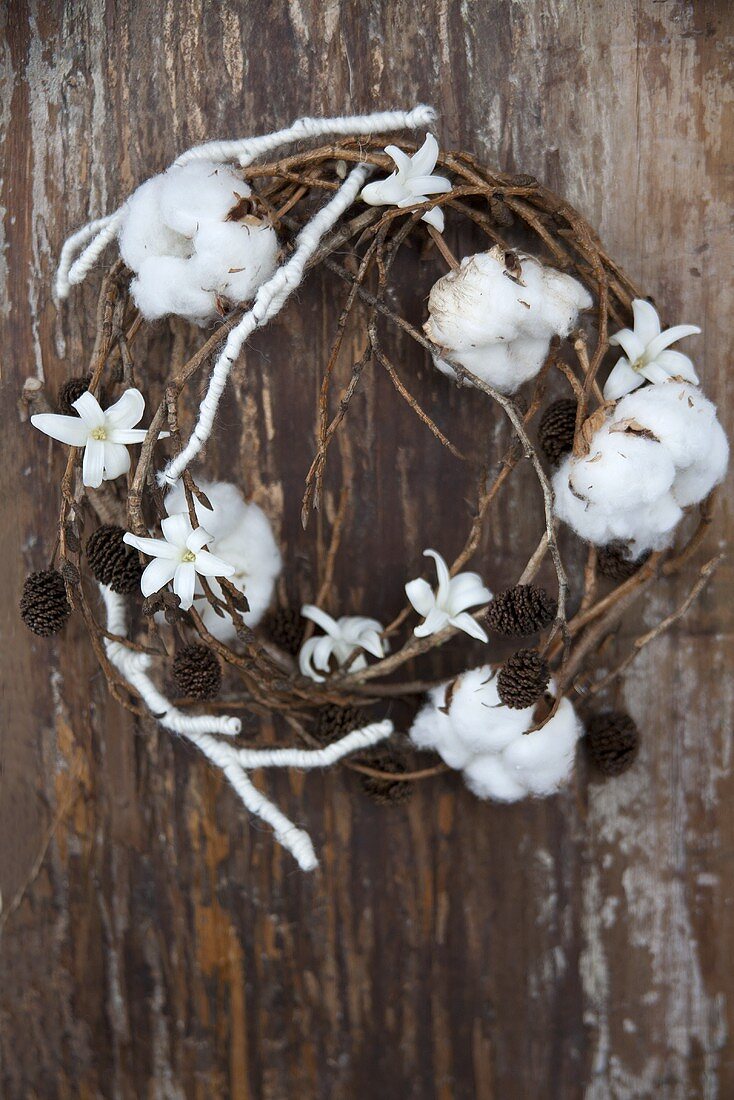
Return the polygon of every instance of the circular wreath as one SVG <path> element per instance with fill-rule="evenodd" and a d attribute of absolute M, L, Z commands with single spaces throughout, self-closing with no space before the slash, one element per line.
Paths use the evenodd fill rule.
<path fill-rule="evenodd" d="M 35 426 L 69 445 L 52 564 L 26 581 L 20 612 L 36 634 L 61 630 L 72 610 L 81 615 L 112 694 L 123 706 L 191 739 L 227 776 L 248 808 L 268 821 L 305 869 L 317 864 L 309 839 L 252 785 L 248 772 L 260 766 L 323 767 L 350 755 L 369 792 L 389 802 L 405 797 L 412 783 L 458 767 L 475 794 L 503 801 L 554 792 L 569 778 L 584 716 L 590 753 L 600 771 L 615 775 L 632 763 L 639 739 L 632 719 L 620 712 L 595 710 L 595 700 L 624 673 L 638 652 L 684 613 L 719 563 L 715 557 L 697 569 L 684 603 L 639 638 L 616 667 L 608 669 L 599 650 L 621 618 L 652 587 L 689 566 L 711 522 L 713 487 L 723 477 L 728 451 L 712 405 L 701 395 L 691 361 L 669 344 L 699 330 L 687 325 L 661 331 L 658 315 L 576 210 L 529 175 L 495 172 L 464 151 L 440 152 L 434 138 L 388 146 L 379 130 L 427 124 L 433 114 L 423 107 L 414 112 L 298 123 L 283 135 L 199 147 L 141 187 L 120 210 L 74 234 L 61 257 L 59 295 L 86 276 L 109 241 L 119 237 L 121 254 L 103 278 L 89 373 L 66 380 L 54 413 L 37 383 L 25 390 Z M 444 374 L 483 393 L 509 421 L 511 439 L 498 469 L 480 471 L 470 525 L 452 562 L 431 549 L 439 583 L 406 575 L 406 602 L 385 625 L 352 608 L 338 620 L 324 611 L 343 539 L 350 484 L 348 467 L 330 529 L 326 568 L 309 606 L 271 608 L 281 557 L 266 516 L 233 485 L 209 481 L 189 468 L 211 432 L 230 369 L 249 334 L 266 324 L 314 267 L 326 270 L 345 297 L 323 373 L 315 419 L 316 450 L 304 484 L 302 523 L 322 504 L 326 464 L 366 368 L 377 363 L 422 423 L 455 458 L 465 458 L 413 396 L 390 351 L 395 331 L 416 342 Z M 511 588 L 494 596 L 477 573 L 467 572 L 504 482 L 525 462 L 532 467 L 543 501 L 540 541 Z M 175 312 L 210 330 L 195 354 L 172 374 L 144 429 L 144 379 L 134 355 L 142 326 Z M 517 651 L 504 663 L 487 662 L 438 684 L 404 677 L 416 658 L 447 643 L 462 631 L 482 645 L 497 635 L 517 638 Z M 394 307 L 390 280 L 400 249 L 417 240 L 437 273 L 422 330 Z M 239 719 L 225 712 L 240 708 L 258 715 L 278 711 L 302 743 L 294 749 L 241 748 Z M 331 390 L 349 319 L 359 302 L 366 310 L 365 348 L 338 396 Z M 583 575 L 569 583 L 556 536 L 563 520 L 589 545 Z M 381 716 L 388 701 L 428 695 L 406 738 Z M 443 237 L 444 219 L 470 227 L 478 242 L 473 254 L 458 262 Z M 330 131 L 353 136 L 255 164 L 285 141 Z M 185 422 L 181 399 L 209 374 L 194 430 Z M 553 373 L 562 376 L 569 396 L 549 404 L 544 397 Z M 556 577 L 553 592 L 535 584 L 546 556 Z M 219 699 L 224 664 L 240 687 Z M 610 343 L 622 352 L 602 389 Z M 428 748 L 443 759 L 426 764 L 416 753 Z M 130 446 L 141 446 L 132 468 Z"/>

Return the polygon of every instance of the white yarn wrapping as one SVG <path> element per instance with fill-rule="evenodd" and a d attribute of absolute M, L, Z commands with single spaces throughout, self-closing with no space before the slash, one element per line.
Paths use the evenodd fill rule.
<path fill-rule="evenodd" d="M 290 852 L 304 871 L 314 870 L 319 865 L 310 837 L 293 823 L 253 785 L 245 770 L 263 767 L 293 767 L 305 770 L 328 767 L 352 752 L 369 748 L 390 736 L 395 728 L 389 720 L 368 725 L 319 750 L 283 749 L 242 749 L 216 739 L 213 733 L 232 737 L 241 731 L 241 721 L 233 716 L 211 715 L 188 716 L 178 710 L 157 689 L 147 674 L 150 663 L 149 655 L 132 651 L 119 642 L 106 639 L 105 647 L 109 660 L 141 698 L 160 725 L 188 739 L 216 766 L 220 768 L 248 810 L 272 827 L 277 841 Z M 123 637 L 128 633 L 124 599 L 104 585 L 99 585 L 106 612 L 107 631 Z"/>
<path fill-rule="evenodd" d="M 244 343 L 254 331 L 276 316 L 289 296 L 301 284 L 306 265 L 317 249 L 324 236 L 354 201 L 369 173 L 368 166 L 359 165 L 350 174 L 331 200 L 311 219 L 298 235 L 295 250 L 289 259 L 257 291 L 253 306 L 231 332 L 213 367 L 206 394 L 200 405 L 198 421 L 186 445 L 176 458 L 172 460 L 158 478 L 160 484 L 174 484 L 199 452 L 211 434 L 217 409 L 232 367 Z"/>
<path fill-rule="evenodd" d="M 174 163 L 181 165 L 197 159 L 207 159 L 222 162 L 237 160 L 242 167 L 251 163 L 254 158 L 275 148 L 305 139 L 328 135 L 357 135 L 415 128 L 428 125 L 436 119 L 435 109 L 425 105 L 419 105 L 408 111 L 379 112 L 365 115 L 297 119 L 289 128 L 259 136 L 229 141 L 216 141 L 197 146 L 183 153 Z M 93 221 L 70 236 L 62 248 L 55 284 L 56 294 L 59 299 L 67 298 L 72 285 L 81 284 L 107 245 L 116 237 L 122 220 L 124 204 L 113 213 Z"/>

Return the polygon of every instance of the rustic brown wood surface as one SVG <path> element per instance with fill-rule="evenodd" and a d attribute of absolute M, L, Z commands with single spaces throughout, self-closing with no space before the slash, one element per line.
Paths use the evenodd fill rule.
<path fill-rule="evenodd" d="M 68 231 L 116 206 L 132 188 L 194 142 L 280 127 L 299 115 L 433 102 L 443 146 L 466 147 L 505 169 L 532 172 L 570 200 L 597 226 L 610 251 L 676 321 L 701 323 L 699 373 L 732 429 L 731 67 L 734 20 L 729 3 L 553 0 L 397 3 L 144 0 L 9 1 L 2 10 L 3 246 L 1 251 L 3 692 L 0 755 L 0 1094 L 15 1098 L 317 1098 L 731 1097 L 734 1093 L 734 968 L 731 567 L 726 563 L 686 620 L 642 653 L 622 692 L 645 735 L 634 770 L 604 786 L 582 764 L 574 788 L 558 798 L 506 808 L 475 801 L 455 775 L 420 784 L 406 807 L 382 808 L 364 798 L 354 773 L 259 778 L 314 838 L 323 868 L 305 877 L 197 754 L 150 725 L 136 725 L 108 696 L 84 633 L 74 621 L 57 640 L 36 639 L 18 622 L 17 597 L 26 571 L 44 567 L 51 550 L 63 450 L 29 429 L 19 395 L 28 374 L 45 379 L 49 395 L 89 354 L 97 276 L 58 310 L 49 287 L 60 245 Z M 313 446 L 313 413 L 321 367 L 345 290 L 319 274 L 239 362 L 208 457 L 220 475 L 239 478 L 279 523 L 287 557 L 289 598 L 312 597 L 319 562 L 318 531 L 300 534 L 299 501 Z M 371 373 L 353 410 L 356 489 L 334 603 L 389 617 L 398 609 L 407 561 L 417 569 L 424 545 L 457 553 L 470 510 L 471 480 L 398 399 L 387 376 Z M 496 463 L 508 436 L 501 417 L 479 394 L 459 394 L 429 368 L 419 351 L 394 341 L 403 375 L 450 435 Z M 536 484 L 521 471 L 505 495 L 477 559 L 492 588 L 510 582 L 540 533 Z M 139 368 L 156 397 L 168 366 L 192 344 L 186 325 L 163 325 L 147 341 Z M 441 260 L 413 252 L 401 266 L 396 301 L 417 320 Z M 657 588 L 636 624 L 651 625 L 684 596 L 685 577 Z M 253 742 L 283 737 L 274 727 L 249 725 Z M 434 673 L 458 666 L 457 650 L 435 659 Z M 328 483 L 327 515 L 338 490 L 338 460 Z M 580 551 L 567 542 L 578 597 Z M 711 552 L 732 521 L 725 504 Z"/>

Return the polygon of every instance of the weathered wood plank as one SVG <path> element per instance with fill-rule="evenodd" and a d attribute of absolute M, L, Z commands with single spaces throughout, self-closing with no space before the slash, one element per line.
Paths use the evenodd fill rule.
<path fill-rule="evenodd" d="M 704 382 L 731 428 L 731 47 L 734 23 L 728 4 L 601 2 L 365 4 L 101 0 L 11 0 L 2 13 L 3 246 L 0 250 L 3 426 L 1 554 L 5 570 L 0 822 L 0 887 L 7 918 L 0 934 L 0 1078 L 3 1096 L 14 1097 L 513 1097 L 725 1097 L 732 1094 L 732 969 L 732 573 L 727 565 L 686 621 L 644 653 L 626 683 L 625 698 L 647 734 L 637 768 L 605 788 L 581 775 L 574 791 L 549 802 L 505 808 L 479 804 L 452 775 L 421 787 L 409 807 L 388 812 L 365 801 L 348 773 L 266 778 L 279 801 L 312 830 L 325 864 L 317 876 L 303 877 L 263 831 L 249 827 L 231 793 L 194 753 L 152 728 L 136 728 L 107 697 L 83 634 L 73 623 L 61 643 L 32 639 L 17 620 L 15 603 L 25 571 L 46 564 L 61 456 L 23 424 L 17 397 L 29 372 L 56 386 L 90 349 L 94 285 L 57 311 L 49 279 L 66 232 L 115 204 L 191 142 L 283 125 L 295 116 L 429 101 L 441 108 L 441 141 L 470 148 L 504 168 L 533 172 L 580 207 L 630 273 L 676 317 L 701 323 L 705 332 Z M 312 453 L 312 410 L 329 333 L 344 292 L 318 276 L 241 361 L 209 457 L 223 475 L 234 466 L 282 527 L 292 599 L 313 595 L 314 535 L 302 536 L 298 516 L 302 480 Z M 426 544 L 453 550 L 467 514 L 470 481 L 395 397 L 387 377 L 367 377 L 354 410 L 366 427 L 354 446 L 359 490 L 348 536 L 362 550 L 337 576 L 340 601 L 388 615 L 399 601 L 406 557 L 414 564 Z M 416 352 L 396 343 L 417 395 L 461 442 L 496 457 L 507 434 L 477 395 L 458 394 L 438 380 Z M 479 557 L 494 587 L 511 580 L 513 561 L 538 538 L 523 504 L 534 483 L 520 474 Z M 164 326 L 150 341 L 151 388 L 160 393 L 167 355 L 183 356 L 188 330 Z M 657 593 L 643 617 L 647 624 L 684 593 L 678 582 Z M 402 265 L 402 301 L 419 316 L 413 262 Z M 423 262 L 416 277 L 427 290 L 436 268 Z"/>

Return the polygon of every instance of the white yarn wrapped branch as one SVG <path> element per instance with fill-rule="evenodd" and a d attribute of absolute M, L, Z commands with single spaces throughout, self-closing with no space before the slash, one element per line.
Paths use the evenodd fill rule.
<path fill-rule="evenodd" d="M 695 386 L 673 380 L 643 387 L 623 398 L 591 438 L 589 453 L 583 457 L 566 456 L 553 479 L 555 513 L 585 539 L 599 546 L 617 540 L 627 543 L 634 558 L 647 550 L 660 550 L 669 545 L 684 508 L 702 501 L 726 474 L 729 447 L 714 406 Z"/>
<path fill-rule="evenodd" d="M 248 768 L 293 767 L 305 770 L 329 767 L 350 753 L 369 748 L 391 736 L 394 726 L 389 720 L 371 724 L 348 734 L 325 748 L 313 751 L 296 749 L 240 749 L 230 743 L 219 741 L 214 734 L 232 737 L 241 731 L 241 722 L 237 717 L 217 715 L 185 715 L 170 703 L 154 685 L 148 674 L 151 658 L 146 654 L 130 650 L 120 642 L 107 639 L 105 643 L 108 658 L 130 686 L 138 692 L 144 703 L 161 726 L 188 739 L 216 766 L 222 770 L 247 809 L 272 827 L 277 841 L 290 852 L 304 871 L 314 870 L 319 865 L 310 837 L 295 825 L 253 785 L 247 773 Z M 105 586 L 99 585 L 105 606 L 107 631 L 124 638 L 127 630 L 124 599 Z"/>
<path fill-rule="evenodd" d="M 408 735 L 417 747 L 436 751 L 450 767 L 462 771 L 467 786 L 480 798 L 512 803 L 530 795 L 542 797 L 555 793 L 568 781 L 573 771 L 576 743 L 583 731 L 571 703 L 564 697 L 552 718 L 541 729 L 528 733 L 534 723 L 534 707 L 515 709 L 502 705 L 497 690 L 497 674 L 487 665 L 462 673 L 449 695 L 447 683 L 432 689 L 426 704 L 416 717 Z"/>
<path fill-rule="evenodd" d="M 195 509 L 200 525 L 214 537 L 209 550 L 236 568 L 228 580 L 246 596 L 250 609 L 241 616 L 246 625 L 253 627 L 259 623 L 271 603 L 276 580 L 282 569 L 282 557 L 267 516 L 256 504 L 246 501 L 238 487 L 230 483 L 200 481 L 199 486 L 213 506 L 211 511 L 195 500 Z M 228 643 L 236 637 L 235 625 L 229 615 L 219 616 L 204 596 L 203 588 L 198 584 L 195 597 L 195 605 L 207 630 L 221 642 Z M 179 483 L 166 494 L 165 505 L 169 515 L 186 511 L 187 503 L 183 485 Z M 208 582 L 217 597 L 222 595 L 220 586 L 215 578 L 209 578 Z"/>
<path fill-rule="evenodd" d="M 419 105 L 408 111 L 377 112 L 369 115 L 339 116 L 331 118 L 304 118 L 297 120 L 288 128 L 263 135 L 230 141 L 214 141 L 190 149 L 177 158 L 175 165 L 182 166 L 200 160 L 220 163 L 237 162 L 243 167 L 249 164 L 257 157 L 278 148 L 304 139 L 328 135 L 355 135 L 376 133 L 427 126 L 436 119 L 435 111 L 427 105 Z M 62 248 L 56 279 L 56 293 L 59 299 L 67 298 L 72 285 L 82 283 L 109 243 L 117 236 L 123 221 L 125 205 L 113 213 L 93 221 L 69 237 Z"/>
<path fill-rule="evenodd" d="M 574 278 L 521 253 L 508 254 L 497 245 L 490 251 L 463 258 L 459 271 L 450 271 L 433 285 L 429 298 L 429 318 L 423 327 L 428 339 L 443 350 L 443 358 L 434 357 L 434 364 L 439 370 L 455 379 L 452 362 L 462 366 L 502 393 L 511 394 L 523 383 L 536 376 L 546 359 L 552 337 L 568 335 L 577 322 L 579 311 L 590 308 L 593 300 L 585 287 Z"/>

